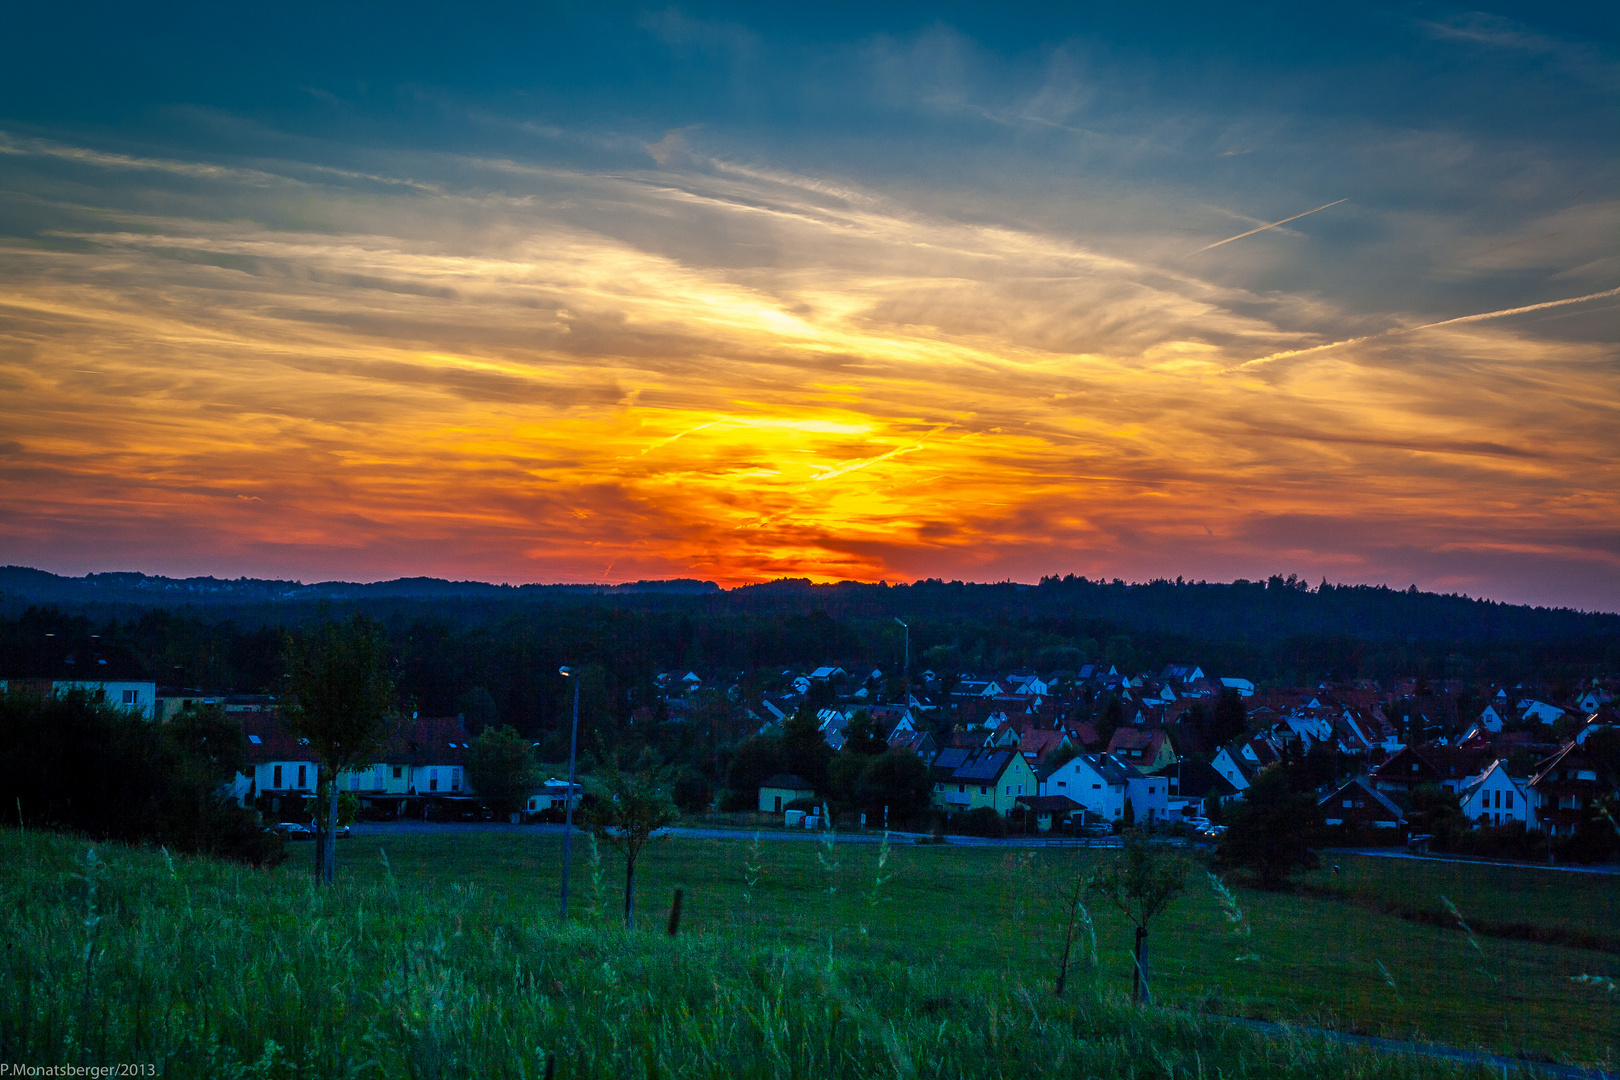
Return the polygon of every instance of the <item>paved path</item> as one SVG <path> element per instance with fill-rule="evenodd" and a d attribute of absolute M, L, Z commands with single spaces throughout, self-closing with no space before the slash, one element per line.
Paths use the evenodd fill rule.
<path fill-rule="evenodd" d="M 1572 865 L 1512 862 L 1420 854 L 1398 849 L 1371 848 L 1367 849 L 1324 849 L 1322 853 L 1327 855 L 1335 852 L 1373 857 L 1435 862 L 1456 863 L 1478 866 L 1569 872 L 1608 875 L 1620 875 L 1620 864 Z"/>
<path fill-rule="evenodd" d="M 1500 1069 L 1503 1076 L 1543 1075 L 1578 1080 L 1620 1080 L 1620 1074 L 1592 1067 L 1535 1061 L 1438 1044 L 1419 1043 L 1346 1033 L 1323 1029 L 1211 1014 L 1204 1014 L 1207 1019 L 1218 1019 L 1257 1030 L 1274 1037 L 1304 1034 L 1388 1054 L 1424 1057 L 1487 1066 L 1494 1070 Z"/>

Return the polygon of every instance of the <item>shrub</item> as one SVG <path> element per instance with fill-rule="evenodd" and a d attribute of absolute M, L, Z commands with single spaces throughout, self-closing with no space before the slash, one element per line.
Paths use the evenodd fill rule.
<path fill-rule="evenodd" d="M 991 807 L 984 806 L 950 817 L 946 831 L 954 834 L 990 838 L 1003 838 L 1006 834 L 1007 828 L 1005 819 Z"/>

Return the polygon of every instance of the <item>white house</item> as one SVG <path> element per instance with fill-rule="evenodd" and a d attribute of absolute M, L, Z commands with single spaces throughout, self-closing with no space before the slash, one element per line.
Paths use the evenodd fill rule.
<path fill-rule="evenodd" d="M 1167 820 L 1169 812 L 1168 780 L 1161 776 L 1145 776 L 1135 768 L 1108 754 L 1093 754 L 1074 757 L 1048 774 L 1041 784 L 1040 794 L 1048 796 L 1065 796 L 1080 804 L 1090 816 L 1111 822 L 1124 820 L 1126 803 L 1130 803 L 1135 821 Z"/>
<path fill-rule="evenodd" d="M 1239 792 L 1246 790 L 1251 784 L 1252 778 L 1258 767 L 1256 763 L 1249 760 L 1240 753 L 1234 754 L 1230 746 L 1223 746 L 1211 761 L 1211 766 Z"/>
<path fill-rule="evenodd" d="M 1224 688 L 1236 690 L 1241 697 L 1252 697 L 1255 691 L 1255 687 L 1252 681 L 1245 679 L 1223 677 L 1219 680 Z"/>
<path fill-rule="evenodd" d="M 144 719 L 153 720 L 157 688 L 154 682 L 83 680 L 57 680 L 52 683 L 52 696 L 62 696 L 74 690 L 85 691 L 93 699 L 100 695 L 100 699 L 111 705 L 133 711 Z"/>
<path fill-rule="evenodd" d="M 1526 789 L 1506 773 L 1504 761 L 1498 759 L 1477 776 L 1469 779 L 1458 791 L 1459 806 L 1465 818 L 1481 826 L 1520 823 L 1534 829 L 1534 812 Z"/>
<path fill-rule="evenodd" d="M 1496 733 L 1502 730 L 1505 718 L 1502 711 L 1499 711 L 1495 704 L 1489 704 L 1482 712 L 1479 718 L 1479 724 L 1487 732 Z"/>

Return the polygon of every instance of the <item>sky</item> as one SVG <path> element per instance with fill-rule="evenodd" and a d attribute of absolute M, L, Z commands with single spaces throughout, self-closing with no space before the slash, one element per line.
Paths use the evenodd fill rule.
<path fill-rule="evenodd" d="M 1620 611 L 1620 10 L 1607 5 L 1444 6 L 964 5 L 397 5 L 36 5 L 13 13 L 0 90 L 0 561 L 59 571 L 371 580 L 417 575 L 509 582 L 617 582 L 651 578 L 1035 581 L 1046 574 L 1223 580 L 1283 574 Z"/>

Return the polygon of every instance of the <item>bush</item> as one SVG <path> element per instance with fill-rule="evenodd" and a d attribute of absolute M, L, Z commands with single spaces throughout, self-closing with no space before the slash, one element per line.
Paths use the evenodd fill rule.
<path fill-rule="evenodd" d="M 673 787 L 672 794 L 673 800 L 681 811 L 686 814 L 700 814 L 708 811 L 712 802 L 713 790 L 707 779 L 695 772 L 687 771 L 678 778 Z"/>
<path fill-rule="evenodd" d="M 217 714 L 189 715 L 163 726 L 75 691 L 59 697 L 38 697 L 13 690 L 0 697 L 0 805 L 10 806 L 27 827 L 73 832 L 100 839 L 161 844 L 176 851 L 215 854 L 259 865 L 278 863 L 283 856 L 281 838 L 265 833 L 259 815 L 219 794 L 242 767 L 241 727 Z"/>
<path fill-rule="evenodd" d="M 965 813 L 952 816 L 948 821 L 947 831 L 954 834 L 990 838 L 1001 838 L 1006 835 L 1007 827 L 1005 819 L 993 808 L 985 806 L 976 808 Z"/>

